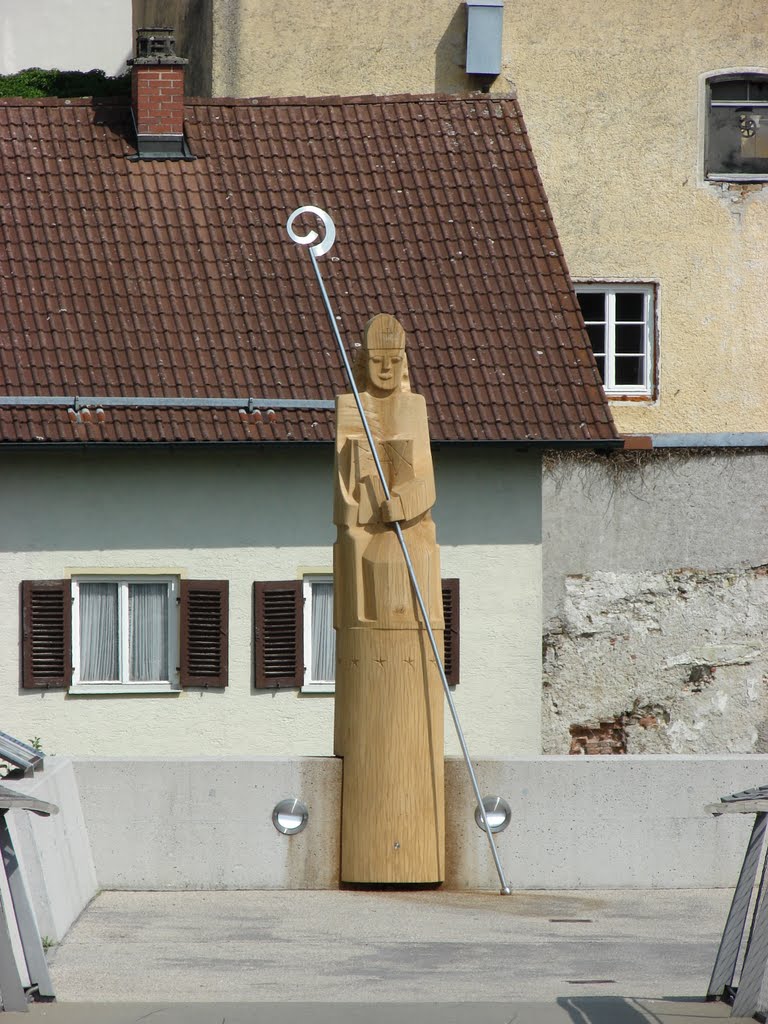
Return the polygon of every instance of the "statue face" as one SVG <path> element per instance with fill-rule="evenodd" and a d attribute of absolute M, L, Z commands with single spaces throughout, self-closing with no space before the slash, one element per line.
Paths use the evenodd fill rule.
<path fill-rule="evenodd" d="M 400 349 L 378 349 L 368 352 L 367 369 L 367 377 L 370 389 L 376 392 L 387 394 L 391 393 L 400 387 L 403 369 L 404 352 Z"/>

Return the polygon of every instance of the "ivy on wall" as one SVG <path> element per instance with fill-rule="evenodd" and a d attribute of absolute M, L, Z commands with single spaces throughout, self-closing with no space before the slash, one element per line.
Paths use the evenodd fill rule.
<path fill-rule="evenodd" d="M 101 70 L 96 69 L 89 71 L 62 71 L 54 69 L 29 68 L 14 74 L 0 76 L 0 97 L 21 97 L 25 98 L 58 97 L 66 98 L 85 97 L 121 96 L 130 94 L 130 75 L 111 77 Z"/>

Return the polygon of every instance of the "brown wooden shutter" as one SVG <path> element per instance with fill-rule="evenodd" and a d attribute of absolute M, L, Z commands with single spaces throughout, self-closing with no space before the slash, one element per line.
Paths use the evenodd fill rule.
<path fill-rule="evenodd" d="M 71 580 L 50 581 L 23 581 L 21 586 L 22 598 L 22 688 L 28 689 L 47 688 L 69 688 L 72 677 L 71 623 Z"/>
<path fill-rule="evenodd" d="M 257 688 L 300 687 L 303 683 L 304 672 L 303 657 L 303 597 L 301 580 L 280 582 L 254 582 L 254 644 L 255 660 L 254 683 Z"/>
<path fill-rule="evenodd" d="M 442 591 L 443 609 L 445 621 L 444 646 L 444 668 L 447 680 L 450 685 L 458 685 L 460 678 L 460 659 L 459 655 L 460 637 L 460 590 L 458 578 L 442 579 Z"/>
<path fill-rule="evenodd" d="M 228 684 L 228 581 L 203 581 L 181 580 L 180 594 L 181 644 L 180 685 L 186 687 L 224 688 Z"/>

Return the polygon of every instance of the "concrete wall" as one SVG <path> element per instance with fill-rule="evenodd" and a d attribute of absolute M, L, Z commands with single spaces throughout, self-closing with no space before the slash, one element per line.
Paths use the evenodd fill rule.
<path fill-rule="evenodd" d="M 25 811 L 15 810 L 8 813 L 9 827 L 33 907 L 41 936 L 60 941 L 98 890 L 93 858 L 72 763 L 69 758 L 46 758 L 44 770 L 32 777 L 13 781 L 8 787 L 53 804 L 60 810 L 56 815 L 44 817 Z"/>
<path fill-rule="evenodd" d="M 252 581 L 298 579 L 306 570 L 330 569 L 334 529 L 331 522 L 332 450 L 321 446 L 311 450 L 250 448 L 241 453 L 150 452 L 29 454 L 1 459 L 4 484 L 0 498 L 0 672 L 4 728 L 22 738 L 39 736 L 47 752 L 91 755 L 328 754 L 332 752 L 333 695 L 252 689 Z M 444 576 L 461 578 L 461 680 L 455 699 L 474 755 L 535 754 L 540 748 L 541 527 L 539 458 L 496 451 L 442 449 L 435 456 L 438 502 L 435 510 Z M 57 579 L 83 568 L 166 570 L 193 578 L 230 580 L 229 687 L 223 691 L 190 691 L 151 695 L 80 695 L 20 689 L 19 584 L 24 579 Z M 459 751 L 451 727 L 447 729 L 447 751 Z"/>
<path fill-rule="evenodd" d="M 279 18 L 270 0 L 215 0 L 213 8 L 213 95 L 254 95 L 393 94 L 409 92 L 456 92 L 478 87 L 465 74 L 466 7 L 457 0 L 431 0 L 427 3 L 373 3 L 356 0 L 305 0 L 281 6 Z"/>
<path fill-rule="evenodd" d="M 549 0 L 523 0 L 505 6 L 501 74 L 491 88 L 517 91 L 572 275 L 579 280 L 636 280 L 659 284 L 659 391 L 654 400 L 613 403 L 619 429 L 626 432 L 766 431 L 768 424 L 765 373 L 764 325 L 768 317 L 768 294 L 763 286 L 768 253 L 768 184 L 707 183 L 702 179 L 703 75 L 720 69 L 766 68 L 764 40 L 768 29 L 768 14 L 761 0 L 744 0 L 736 17 L 718 0 L 686 0 L 672 6 L 664 0 L 624 0 L 611 4 L 589 0 L 565 8 Z M 213 95 L 295 95 L 427 92 L 464 92 L 479 86 L 465 74 L 466 6 L 454 0 L 373 4 L 365 0 L 299 0 L 276 11 L 270 0 L 211 0 L 211 86 Z M 190 51 L 197 46 L 199 28 L 189 29 Z M 179 1 L 161 5 L 173 12 Z"/>
<path fill-rule="evenodd" d="M 564 454 L 549 458 L 543 485 L 545 646 L 543 703 L 545 751 L 557 754 L 584 747 L 585 725 L 597 743 L 589 750 L 674 753 L 761 752 L 768 750 L 768 649 L 764 643 L 768 630 L 768 545 L 763 514 L 768 505 L 768 454 L 764 451 L 697 451 L 685 450 L 587 458 Z"/>
<path fill-rule="evenodd" d="M 336 759 L 193 758 L 133 759 L 76 759 L 75 769 L 99 884 L 103 888 L 138 889 L 336 887 L 338 876 L 340 762 Z M 752 816 L 708 816 L 702 807 L 726 794 L 764 783 L 768 769 L 767 757 L 549 757 L 476 760 L 481 792 L 505 797 L 512 807 L 511 827 L 498 835 L 499 857 L 513 888 L 713 887 L 734 885 L 752 822 Z M 474 800 L 463 760 L 451 757 L 446 764 L 447 841 L 446 846 L 447 888 L 494 889 L 499 887 L 486 837 L 474 823 Z M 278 834 L 270 822 L 273 805 L 284 796 L 297 796 L 308 804 L 311 818 L 305 831 L 293 837 Z"/>
<path fill-rule="evenodd" d="M 0 5 L 0 74 L 10 74 L 29 67 L 56 68 L 63 70 L 81 70 L 102 69 L 109 75 L 123 74 L 126 70 L 126 59 L 132 55 L 131 10 L 127 0 L 31 0 L 28 2 L 7 2 Z"/>
<path fill-rule="evenodd" d="M 512 888 L 667 888 L 734 886 L 754 819 L 752 815 L 708 816 L 702 807 L 723 795 L 760 785 L 768 772 L 768 757 L 677 757 L 646 755 L 636 757 L 542 757 L 532 760 L 517 758 L 482 763 L 478 771 L 481 793 L 504 796 L 512 807 L 512 825 L 499 836 L 499 855 Z M 448 884 L 455 888 L 496 887 L 496 877 L 486 838 L 473 822 L 474 801 L 466 775 L 457 761 L 448 776 L 447 829 L 450 841 Z"/>
<path fill-rule="evenodd" d="M 338 887 L 341 783 L 341 760 L 334 758 L 247 758 L 214 757 L 187 759 L 76 759 L 76 772 L 99 883 L 101 889 L 244 889 L 253 888 L 318 889 Z M 303 832 L 290 836 L 279 833 L 272 824 L 272 812 L 277 801 L 298 796 L 309 808 L 309 823 Z"/>

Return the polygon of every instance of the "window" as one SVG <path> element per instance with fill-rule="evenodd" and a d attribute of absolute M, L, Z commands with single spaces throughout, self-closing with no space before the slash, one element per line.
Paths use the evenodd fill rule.
<path fill-rule="evenodd" d="M 733 178 L 738 179 L 768 180 L 768 74 L 743 73 L 712 76 L 707 83 L 707 135 L 705 151 L 705 173 L 708 178 L 727 180 Z"/>
<path fill-rule="evenodd" d="M 606 395 L 622 397 L 649 397 L 653 395 L 654 346 L 654 289 L 652 285 L 618 285 L 597 284 L 576 286 L 577 295 Z"/>
<path fill-rule="evenodd" d="M 134 575 L 119 576 L 89 575 L 64 580 L 23 582 L 22 587 L 22 688 L 71 688 L 73 692 L 128 693 L 169 691 L 184 687 L 223 687 L 227 685 L 228 629 L 228 581 L 191 581 L 172 576 Z"/>
<path fill-rule="evenodd" d="M 307 575 L 302 580 L 254 583 L 254 683 L 257 688 L 299 687 L 304 692 L 333 692 L 335 676 L 335 634 L 333 628 L 333 580 L 331 575 Z M 442 580 L 443 609 L 445 618 L 444 665 L 449 684 L 453 685 L 459 682 L 459 579 Z"/>
<path fill-rule="evenodd" d="M 140 577 L 85 577 L 72 580 L 73 685 L 105 688 L 142 685 L 156 688 L 178 684 L 178 635 L 176 608 L 178 581 L 172 578 Z"/>
<path fill-rule="evenodd" d="M 322 692 L 333 691 L 335 684 L 335 663 L 336 655 L 335 632 L 333 626 L 333 575 L 304 576 L 303 585 L 304 617 L 305 622 L 304 635 L 304 678 L 302 690 Z"/>

